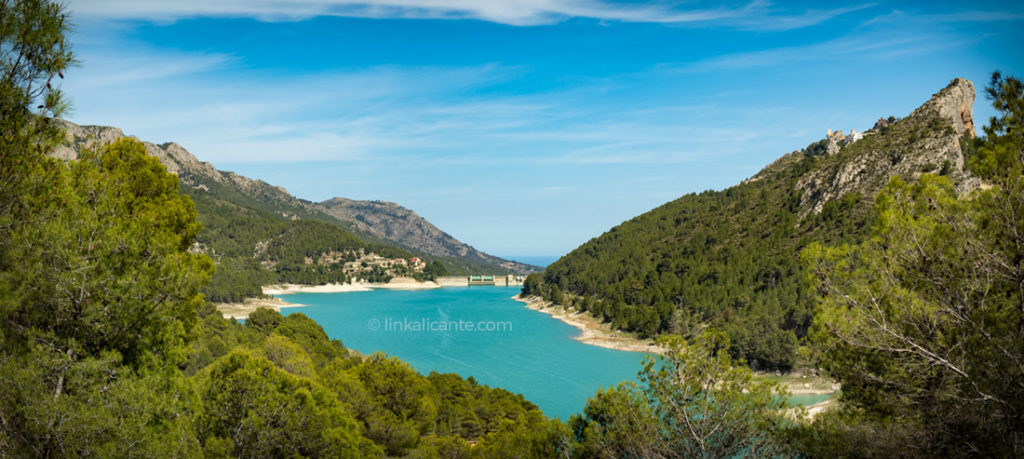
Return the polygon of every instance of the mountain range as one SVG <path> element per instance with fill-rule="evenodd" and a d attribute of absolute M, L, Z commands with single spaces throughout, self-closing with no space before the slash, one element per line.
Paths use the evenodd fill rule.
<path fill-rule="evenodd" d="M 237 301 L 246 297 L 260 295 L 260 284 L 283 282 L 306 283 L 341 282 L 358 278 L 380 281 L 396 276 L 427 277 L 440 274 L 528 274 L 541 268 L 487 254 L 451 236 L 411 210 L 393 202 L 352 200 L 338 197 L 319 203 L 295 197 L 283 188 L 227 171 L 218 170 L 212 164 L 199 160 L 182 146 L 173 142 L 159 144 L 144 142 L 147 151 L 179 178 L 181 190 L 195 202 L 203 229 L 193 249 L 212 256 L 219 268 L 206 292 L 208 298 L 214 301 Z M 66 135 L 64 143 L 56 148 L 54 156 L 70 160 L 77 158 L 84 149 L 110 143 L 126 135 L 121 129 L 105 126 L 79 125 L 63 120 Z M 432 263 L 433 268 L 424 272 L 424 267 Z"/>

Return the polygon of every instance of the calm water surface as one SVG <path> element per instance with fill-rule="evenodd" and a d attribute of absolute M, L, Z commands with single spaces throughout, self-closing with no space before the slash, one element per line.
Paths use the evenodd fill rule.
<path fill-rule="evenodd" d="M 600 388 L 606 388 L 626 379 L 634 380 L 646 354 L 611 350 L 584 344 L 572 339 L 579 331 L 545 314 L 526 309 L 522 303 L 511 299 L 520 289 L 512 287 L 469 287 L 411 291 L 378 290 L 366 292 L 331 293 L 304 293 L 279 296 L 286 301 L 308 306 L 282 309 L 283 314 L 300 312 L 319 322 L 331 338 L 340 339 L 346 346 L 368 354 L 379 350 L 402 359 L 424 374 L 434 371 L 472 376 L 482 383 L 520 393 L 537 405 L 548 415 L 566 419 L 572 414 L 581 411 L 587 399 Z"/>
<path fill-rule="evenodd" d="M 481 383 L 522 394 L 549 415 L 567 420 L 570 415 L 582 411 L 587 399 L 599 389 L 612 386 L 623 380 L 635 380 L 646 354 L 612 350 L 584 344 L 573 339 L 578 330 L 545 314 L 527 309 L 523 303 L 510 299 L 520 291 L 518 287 L 455 287 L 419 291 L 381 290 L 341 293 L 304 293 L 279 296 L 286 301 L 308 306 L 282 309 L 282 314 L 301 312 L 321 324 L 329 336 L 365 354 L 381 351 L 404 360 L 424 374 L 434 371 L 475 377 Z M 806 405 L 824 401 L 829 395 L 795 395 L 789 402 Z"/>

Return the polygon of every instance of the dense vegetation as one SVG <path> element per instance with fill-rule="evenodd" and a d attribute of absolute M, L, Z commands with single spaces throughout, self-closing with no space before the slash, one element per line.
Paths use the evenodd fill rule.
<path fill-rule="evenodd" d="M 816 364 L 843 384 L 842 407 L 815 422 L 818 432 L 807 446 L 823 455 L 853 455 L 866 450 L 887 455 L 1020 457 L 1024 448 L 1024 231 L 1024 89 L 1020 80 L 995 74 L 987 92 L 999 114 L 985 129 L 986 137 L 975 142 L 968 158 L 969 169 L 989 185 L 967 197 L 958 196 L 947 178 L 929 174 L 912 184 L 895 178 L 876 202 L 877 221 L 869 239 L 857 245 L 824 246 L 816 243 L 803 253 L 821 300 L 812 333 Z"/>
<path fill-rule="evenodd" d="M 14 41 L 14 51 L 40 58 L 21 80 L 15 79 L 22 57 L 5 55 L 3 89 L 4 168 L 0 284 L 0 452 L 4 456 L 199 456 L 307 456 L 402 455 L 416 451 L 426 455 L 468 450 L 470 440 L 521 443 L 518 439 L 547 431 L 548 420 L 524 398 L 451 375 L 420 375 L 403 362 L 377 354 L 364 359 L 328 338 L 317 324 L 300 314 L 286 317 L 260 309 L 245 326 L 223 319 L 199 292 L 215 269 L 208 256 L 189 251 L 201 229 L 193 202 L 180 192 L 178 182 L 139 142 L 125 138 L 67 163 L 44 155 L 60 136 L 45 116 L 57 113 L 58 95 L 31 92 L 35 85 L 62 72 L 70 59 L 62 41 L 66 25 L 59 7 L 44 1 L 0 2 L 2 39 Z M 282 224 L 268 221 L 266 228 L 302 251 L 366 246 L 335 227 L 313 222 Z M 267 256 L 285 266 L 298 263 L 270 244 Z M 27 110 L 40 96 L 46 100 L 38 113 Z"/>
<path fill-rule="evenodd" d="M 252 315 L 245 326 L 225 320 L 211 307 L 205 310 L 197 331 L 200 338 L 193 343 L 190 359 L 184 366 L 184 372 L 194 383 L 200 402 L 196 407 L 196 432 L 201 444 L 225 447 L 236 455 L 346 455 L 344 451 L 367 455 L 404 455 L 416 451 L 430 456 L 440 448 L 468 450 L 468 442 L 509 435 L 514 424 L 542 427 L 550 423 L 531 402 L 501 389 L 492 389 L 456 375 L 432 373 L 425 378 L 402 361 L 377 354 L 364 358 L 349 351 L 337 340 L 330 341 L 319 325 L 299 313 L 285 317 L 264 308 Z"/>
<path fill-rule="evenodd" d="M 183 190 L 196 202 L 198 217 L 204 228 L 195 239 L 219 267 L 211 282 L 202 290 L 208 300 L 219 302 L 241 301 L 247 297 L 261 296 L 260 286 L 275 283 L 321 284 L 332 282 L 345 282 L 352 279 L 336 264 L 306 263 L 307 259 L 316 260 L 324 253 L 361 251 L 389 258 L 413 258 L 413 254 L 391 246 L 367 243 L 335 225 L 317 220 L 289 220 L 256 208 L 242 206 L 217 197 L 204 190 L 183 186 Z M 396 270 L 388 272 L 369 268 L 360 271 L 358 277 L 370 281 L 386 281 L 396 275 L 408 275 L 414 277 L 426 277 L 424 273 Z M 262 249 L 256 254 L 258 245 Z"/>
<path fill-rule="evenodd" d="M 539 294 L 556 303 L 576 306 L 610 322 L 616 328 L 637 332 L 643 338 L 665 333 L 679 333 L 691 337 L 707 325 L 727 330 L 740 355 L 756 366 L 791 367 L 798 338 L 805 334 L 811 318 L 811 299 L 800 280 L 800 266 L 796 253 L 817 233 L 836 222 L 830 215 L 847 213 L 860 202 L 856 195 L 829 207 L 820 224 L 798 226 L 798 195 L 792 191 L 798 175 L 789 171 L 772 177 L 722 190 L 688 195 L 626 222 L 593 239 L 546 268 L 543 274 L 530 277 L 523 294 Z M 860 234 L 865 220 L 846 218 L 842 223 L 847 234 Z M 803 161 L 814 162 L 814 156 Z"/>
<path fill-rule="evenodd" d="M 826 155 L 825 140 L 783 157 L 751 180 L 724 190 L 689 194 L 632 219 L 587 242 L 526 281 L 524 295 L 539 295 L 556 303 L 588 311 L 616 327 L 646 338 L 671 333 L 692 337 L 708 326 L 725 331 L 732 341 L 734 357 L 744 358 L 753 368 L 789 369 L 795 362 L 799 340 L 807 334 L 813 313 L 814 292 L 807 288 L 798 253 L 811 242 L 836 243 L 861 241 L 867 236 L 872 221 L 872 196 L 856 191 L 826 202 L 819 213 L 809 212 L 800 204 L 808 199 L 797 182 L 810 171 L 828 171 L 868 151 L 912 151 L 928 144 L 929 137 L 948 134 L 946 123 L 925 114 L 903 118 L 832 155 Z M 878 176 L 874 185 L 864 184 L 865 190 L 880 189 L 889 176 Z"/>
<path fill-rule="evenodd" d="M 793 422 L 784 416 L 785 394 L 767 380 L 755 380 L 750 369 L 734 363 L 725 350 L 730 346 L 725 333 L 706 331 L 695 337 L 690 345 L 678 335 L 661 338 L 660 342 L 666 350 L 664 362 L 647 361 L 640 377 L 642 385 L 626 382 L 599 392 L 589 400 L 582 415 L 573 417 L 569 424 L 575 434 L 574 454 L 581 457 L 702 457 L 767 457 L 792 453 L 782 439 L 794 428 Z"/>

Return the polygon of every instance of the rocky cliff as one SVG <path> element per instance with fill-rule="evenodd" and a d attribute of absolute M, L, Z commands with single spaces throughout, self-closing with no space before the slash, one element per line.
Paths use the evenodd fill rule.
<path fill-rule="evenodd" d="M 975 96 L 974 84 L 964 78 L 957 78 L 908 116 L 889 125 L 883 124 L 864 133 L 863 138 L 854 142 L 842 143 L 841 149 L 836 147 L 836 136 L 829 135 L 827 152 L 836 156 L 822 162 L 821 166 L 803 176 L 796 185 L 802 193 L 800 205 L 802 213 L 820 212 L 825 204 L 850 193 L 873 194 L 882 188 L 895 175 L 912 178 L 926 172 L 939 172 L 952 177 L 962 192 L 975 188 L 980 183 L 964 171 L 964 156 L 961 146 L 961 138 L 974 138 L 973 107 Z"/>

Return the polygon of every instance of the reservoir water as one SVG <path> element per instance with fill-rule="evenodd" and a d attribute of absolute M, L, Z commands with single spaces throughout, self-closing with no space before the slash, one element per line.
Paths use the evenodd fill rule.
<path fill-rule="evenodd" d="M 572 339 L 579 333 L 577 329 L 542 313 L 525 308 L 523 303 L 510 299 L 519 292 L 519 287 L 447 287 L 427 290 L 381 290 L 339 293 L 299 293 L 280 296 L 283 300 L 307 306 L 281 309 L 282 314 L 303 313 L 321 324 L 329 336 L 364 354 L 381 351 L 406 361 L 423 374 L 433 371 L 471 376 L 484 384 L 522 394 L 548 415 L 567 420 L 569 416 L 582 410 L 588 398 L 601 388 L 607 388 L 626 380 L 635 380 L 646 354 L 612 350 L 585 344 Z M 792 395 L 790 403 L 808 405 L 827 400 L 831 395 Z"/>
<path fill-rule="evenodd" d="M 510 299 L 519 292 L 519 287 L 468 287 L 412 291 L 390 290 L 338 293 L 300 293 L 280 296 L 283 300 L 307 306 L 281 309 L 283 314 L 300 312 L 319 322 L 331 338 L 339 339 L 348 347 L 366 354 L 379 351 L 401 358 L 424 374 L 434 371 L 475 377 L 481 383 L 519 393 L 540 407 L 545 414 L 567 420 L 570 415 L 582 411 L 587 399 L 600 388 L 606 388 L 628 379 L 635 380 L 645 354 L 612 350 L 581 343 L 573 339 L 578 330 L 545 314 L 525 308 L 523 303 Z"/>

